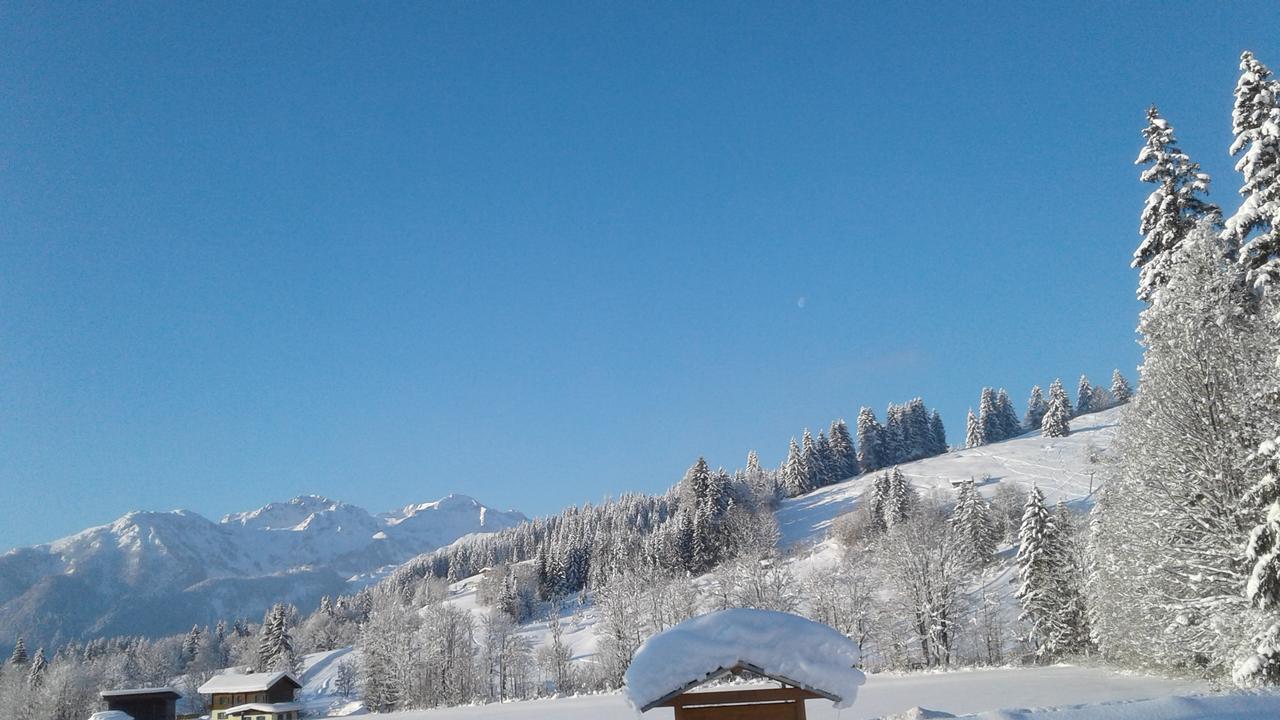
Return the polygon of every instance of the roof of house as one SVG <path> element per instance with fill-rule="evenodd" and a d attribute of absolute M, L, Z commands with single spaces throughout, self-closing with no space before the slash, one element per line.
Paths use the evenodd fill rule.
<path fill-rule="evenodd" d="M 174 699 L 180 698 L 181 694 L 169 687 L 150 687 L 146 688 L 118 689 L 101 691 L 100 696 L 105 699 L 112 698 L 119 698 L 154 695 L 159 696 L 170 696 Z"/>
<path fill-rule="evenodd" d="M 625 696 L 636 711 L 644 712 L 695 687 L 736 670 L 745 670 L 803 689 L 833 701 L 838 709 L 851 706 L 865 675 L 855 667 L 859 660 L 858 645 L 835 629 L 793 614 L 762 610 L 734 608 L 694 617 L 648 639 L 637 651 L 625 675 Z"/>
<path fill-rule="evenodd" d="M 224 674 L 214 676 L 198 688 L 197 692 L 204 695 L 213 694 L 257 692 L 265 691 L 283 681 L 289 681 L 295 688 L 302 688 L 301 684 L 293 674 L 288 672 L 270 673 Z"/>
<path fill-rule="evenodd" d="M 286 703 L 248 703 L 232 707 L 222 712 L 229 714 L 236 714 L 244 712 L 264 713 L 276 714 L 303 709 L 303 704 L 296 702 L 288 702 Z"/>

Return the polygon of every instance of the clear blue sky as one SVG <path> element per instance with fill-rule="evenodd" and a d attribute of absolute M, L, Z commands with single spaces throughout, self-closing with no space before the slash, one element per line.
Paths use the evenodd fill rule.
<path fill-rule="evenodd" d="M 382 510 L 456 491 L 535 515 L 627 490 L 662 491 L 700 454 L 731 469 L 754 447 L 773 464 L 800 430 L 919 394 L 942 412 L 954 441 L 982 385 L 1007 385 L 1021 409 L 1030 385 L 1136 368 L 1134 273 L 1127 266 L 1145 193 L 1133 164 L 1148 103 L 1159 102 L 1191 153 L 1215 176 L 1214 198 L 1234 209 L 1237 180 L 1228 157 L 1231 93 L 1243 47 L 1280 67 L 1280 16 L 1261 3 L 774 4 L 770 3 L 461 3 L 6 3 L 0 7 L 0 404 L 0 548 L 48 540 L 135 509 L 189 508 L 210 516 L 314 492 Z"/>

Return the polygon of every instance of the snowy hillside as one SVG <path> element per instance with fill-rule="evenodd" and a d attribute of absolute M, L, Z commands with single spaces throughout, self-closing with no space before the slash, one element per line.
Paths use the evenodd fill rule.
<path fill-rule="evenodd" d="M 519 512 L 493 510 L 464 495 L 450 495 L 438 501 L 411 505 L 393 512 L 376 515 L 356 506 L 317 496 L 306 496 L 225 517 L 216 523 L 190 511 L 129 513 L 112 523 L 92 528 L 44 545 L 11 550 L 0 557 L 0 644 L 10 643 L 21 633 L 31 643 L 48 644 L 95 635 L 160 634 L 184 631 L 193 624 L 238 617 L 258 618 L 270 604 L 287 600 L 309 610 L 322 595 L 351 591 L 350 579 L 447 544 L 467 534 L 493 531 L 516 525 L 526 518 Z"/>
<path fill-rule="evenodd" d="M 1072 434 L 1064 438 L 1046 438 L 1036 431 L 1013 439 L 974 448 L 959 450 L 901 465 L 900 469 L 922 494 L 932 490 L 953 492 L 952 483 L 972 478 L 979 481 L 979 491 L 987 495 L 998 481 L 1009 482 L 1024 486 L 1038 485 L 1049 502 L 1088 503 L 1091 485 L 1096 490 L 1089 458 L 1091 454 L 1105 451 L 1112 443 L 1123 406 L 1075 418 L 1071 422 Z M 869 490 L 875 476 L 865 475 L 785 501 L 777 516 L 784 545 L 822 540 L 833 518 L 853 509 L 863 494 Z"/>

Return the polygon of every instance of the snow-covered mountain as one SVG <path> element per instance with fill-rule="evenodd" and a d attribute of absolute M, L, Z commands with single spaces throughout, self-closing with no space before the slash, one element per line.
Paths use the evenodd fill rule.
<path fill-rule="evenodd" d="M 48 644 L 97 635 L 136 634 L 154 635 L 183 631 L 193 624 L 237 617 L 257 618 L 274 602 L 291 601 L 308 610 L 324 595 L 352 591 L 350 579 L 450 543 L 466 534 L 501 530 L 527 519 L 520 512 L 492 510 L 466 495 L 450 495 L 438 501 L 410 505 L 396 511 L 374 515 L 360 507 L 318 496 L 304 496 L 211 521 L 191 511 L 131 512 L 110 524 L 94 527 L 44 545 L 14 549 L 0 556 L 0 646 L 23 634 L 32 644 Z"/>

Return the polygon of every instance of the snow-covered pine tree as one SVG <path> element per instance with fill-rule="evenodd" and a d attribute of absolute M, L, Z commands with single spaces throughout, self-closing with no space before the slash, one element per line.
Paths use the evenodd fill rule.
<path fill-rule="evenodd" d="M 930 456 L 934 456 L 944 454 L 948 451 L 946 432 L 941 415 L 937 410 L 933 410 L 930 415 L 930 425 L 931 445 Z"/>
<path fill-rule="evenodd" d="M 802 454 L 806 471 L 804 492 L 808 492 L 821 486 L 821 479 L 825 471 L 825 462 L 818 451 L 815 441 L 808 428 L 804 428 L 802 439 Z"/>
<path fill-rule="evenodd" d="M 1059 501 L 1054 519 L 1057 552 L 1059 564 L 1059 589 L 1058 634 L 1053 640 L 1052 646 L 1057 654 L 1081 651 L 1090 643 L 1089 616 L 1085 595 L 1085 584 L 1088 571 L 1086 553 L 1076 520 L 1065 503 Z"/>
<path fill-rule="evenodd" d="M 816 475 L 817 481 L 814 487 L 823 487 L 839 481 L 841 472 L 838 467 L 828 439 L 824 431 L 820 431 L 815 442 L 815 454 L 819 460 L 819 465 Z"/>
<path fill-rule="evenodd" d="M 1069 421 L 1071 417 L 1071 407 L 1070 400 L 1059 379 L 1055 379 L 1050 387 L 1048 403 L 1040 426 L 1044 437 L 1067 437 L 1070 433 Z"/>
<path fill-rule="evenodd" d="M 856 421 L 858 462 L 861 472 L 871 472 L 883 468 L 886 464 L 883 449 L 883 427 L 877 419 L 872 409 L 864 406 L 860 410 Z"/>
<path fill-rule="evenodd" d="M 772 509 L 781 498 L 776 474 L 765 470 L 761 467 L 758 455 L 754 449 L 748 452 L 747 466 L 744 476 L 745 482 L 757 506 L 763 508 Z"/>
<path fill-rule="evenodd" d="M 288 625 L 289 621 L 290 607 L 284 604 L 276 604 L 266 613 L 261 631 L 257 658 L 259 671 L 292 671 L 296 669 L 297 659 Z"/>
<path fill-rule="evenodd" d="M 1002 439 L 1008 439 L 1021 434 L 1021 427 L 1017 416 L 1006 389 L 1000 388 L 997 393 L 996 400 L 997 423 L 1000 427 Z"/>
<path fill-rule="evenodd" d="M 873 482 L 869 507 L 871 523 L 874 528 L 881 531 L 885 530 L 889 527 L 888 517 L 890 512 L 891 484 L 890 473 L 886 472 L 876 476 Z"/>
<path fill-rule="evenodd" d="M 832 422 L 829 430 L 829 434 L 832 453 L 838 473 L 838 479 L 843 480 L 858 475 L 859 470 L 856 450 L 853 439 L 845 421 L 843 419 Z"/>
<path fill-rule="evenodd" d="M 255 670 L 262 672 L 267 671 L 274 663 L 275 659 L 276 639 L 279 629 L 277 622 L 280 605 L 276 604 L 267 610 L 259 631 L 259 640 L 256 665 Z"/>
<path fill-rule="evenodd" d="M 985 444 L 985 440 L 981 424 L 970 407 L 968 411 L 966 423 L 966 448 L 973 448 Z"/>
<path fill-rule="evenodd" d="M 800 447 L 794 436 L 790 442 L 789 451 L 781 472 L 783 489 L 787 497 L 795 497 L 807 493 L 807 481 L 809 473 Z"/>
<path fill-rule="evenodd" d="M 1112 376 L 1111 394 L 1114 402 L 1117 404 L 1123 404 L 1128 402 L 1132 396 L 1132 390 L 1127 380 L 1119 370 L 1115 369 Z"/>
<path fill-rule="evenodd" d="M 8 661 L 9 665 L 26 665 L 29 661 L 24 638 L 19 636 L 16 641 L 14 648 Z"/>
<path fill-rule="evenodd" d="M 1024 417 L 1023 426 L 1028 431 L 1040 428 L 1042 420 L 1047 410 L 1047 404 L 1044 398 L 1042 390 L 1039 385 L 1035 385 L 1031 390 L 1026 413 Z"/>
<path fill-rule="evenodd" d="M 951 519 L 951 524 L 962 545 L 961 549 L 968 565 L 975 568 L 984 567 L 991 561 L 996 545 L 996 532 L 987 503 L 981 497 L 972 478 L 960 485 L 956 503 Z"/>
<path fill-rule="evenodd" d="M 1134 254 L 1131 266 L 1139 270 L 1138 298 L 1149 303 L 1167 280 L 1174 250 L 1179 246 L 1198 219 L 1219 212 L 1218 208 L 1200 196 L 1208 192 L 1209 178 L 1178 146 L 1172 128 L 1153 105 L 1147 112 L 1148 124 L 1143 133 L 1146 142 L 1134 164 L 1149 165 L 1141 174 L 1141 181 L 1157 185 L 1148 198 L 1142 213 L 1140 228 L 1143 240 Z"/>
<path fill-rule="evenodd" d="M 994 390 L 989 387 L 984 387 L 981 393 L 978 418 L 983 444 L 998 442 L 1004 439 L 996 405 L 996 398 Z"/>
<path fill-rule="evenodd" d="M 904 409 L 903 423 L 904 429 L 905 460 L 909 461 L 931 456 L 936 453 L 931 452 L 932 441 L 929 412 L 922 399 L 917 397 L 909 401 Z"/>
<path fill-rule="evenodd" d="M 1075 411 L 1076 416 L 1092 412 L 1097 408 L 1093 408 L 1093 389 L 1086 375 L 1082 374 L 1079 381 L 1077 392 L 1077 401 Z"/>
<path fill-rule="evenodd" d="M 918 497 L 916 492 L 899 468 L 895 467 L 890 471 L 887 489 L 888 493 L 884 507 L 884 518 L 886 526 L 890 528 L 907 521 L 913 513 L 917 503 Z"/>
<path fill-rule="evenodd" d="M 194 625 L 183 640 L 182 649 L 182 657 L 184 665 L 191 662 L 197 655 L 201 646 L 201 632 L 198 626 Z"/>
<path fill-rule="evenodd" d="M 1015 595 L 1023 609 L 1019 620 L 1028 624 L 1028 638 L 1037 657 L 1052 656 L 1052 642 L 1057 633 L 1059 598 L 1058 558 L 1054 524 L 1038 486 L 1033 486 L 1027 501 L 1019 534 L 1019 547 L 1016 557 L 1019 585 Z"/>
<path fill-rule="evenodd" d="M 1240 247 L 1239 259 L 1250 286 L 1260 293 L 1266 284 L 1280 281 L 1280 83 L 1271 79 L 1271 71 L 1254 57 L 1252 52 L 1246 51 L 1241 56 L 1240 75 L 1236 88 L 1232 122 L 1234 139 L 1229 151 L 1232 156 L 1240 155 L 1235 168 L 1245 177 L 1240 191 L 1243 201 L 1235 214 L 1225 222 L 1225 235 Z"/>
<path fill-rule="evenodd" d="M 37 650 L 31 661 L 27 677 L 27 684 L 30 689 L 38 689 L 42 683 L 48 664 L 45 655 L 44 648 L 40 646 Z"/>
<path fill-rule="evenodd" d="M 890 402 L 886 411 L 886 421 L 882 435 L 881 450 L 886 464 L 894 464 L 904 461 L 907 455 L 905 419 L 905 407 Z"/>

